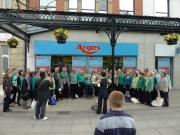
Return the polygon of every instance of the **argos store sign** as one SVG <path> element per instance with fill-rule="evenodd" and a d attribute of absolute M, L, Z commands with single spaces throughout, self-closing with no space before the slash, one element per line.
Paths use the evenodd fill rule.
<path fill-rule="evenodd" d="M 92 55 L 90 54 L 94 54 L 101 49 L 101 46 L 95 45 L 91 44 L 93 45 L 86 46 L 81 44 L 78 44 L 77 49 L 78 49 L 84 53 L 87 54 Z"/>
<path fill-rule="evenodd" d="M 87 55 L 94 56 L 111 56 L 112 52 L 111 54 L 112 49 L 110 44 L 107 42 L 66 42 L 66 44 L 60 45 L 55 41 L 45 40 L 36 40 L 34 43 L 34 54 L 41 55 L 59 55 L 76 56 L 74 55 L 83 56 Z M 138 45 L 135 43 L 117 43 L 115 49 L 115 55 L 118 56 L 137 56 L 138 54 Z"/>

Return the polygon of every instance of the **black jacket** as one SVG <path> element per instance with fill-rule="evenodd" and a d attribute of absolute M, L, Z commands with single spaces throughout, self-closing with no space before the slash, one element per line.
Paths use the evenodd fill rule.
<path fill-rule="evenodd" d="M 49 99 L 51 95 L 50 96 L 50 92 L 49 87 L 52 87 L 53 84 L 48 80 L 41 79 L 36 83 L 35 88 L 35 92 L 34 99 L 37 100 L 41 100 L 42 101 L 43 100 L 44 101 Z"/>
<path fill-rule="evenodd" d="M 102 78 L 100 83 L 99 96 L 99 97 L 106 98 L 108 97 L 108 83 L 107 78 Z"/>
<path fill-rule="evenodd" d="M 30 82 L 27 81 L 29 80 L 23 79 L 22 86 L 22 99 L 25 100 L 31 99 L 30 98 Z"/>
<path fill-rule="evenodd" d="M 11 82 L 11 78 L 5 75 L 3 79 L 3 90 L 6 95 L 6 96 L 10 96 L 11 94 L 12 86 Z"/>

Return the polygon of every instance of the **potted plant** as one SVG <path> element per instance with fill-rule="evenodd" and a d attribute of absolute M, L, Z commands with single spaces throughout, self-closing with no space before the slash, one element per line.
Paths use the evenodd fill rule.
<path fill-rule="evenodd" d="M 57 41 L 57 43 L 61 44 L 65 44 L 66 42 L 67 37 L 68 39 L 68 34 L 67 30 L 66 30 L 62 28 L 57 28 L 54 30 L 54 34 Z"/>
<path fill-rule="evenodd" d="M 167 34 L 164 38 L 164 39 L 167 43 L 169 45 L 173 45 L 177 44 L 177 42 L 179 39 L 179 34 L 173 33 L 169 34 Z"/>
<path fill-rule="evenodd" d="M 20 42 L 16 39 L 12 38 L 8 40 L 7 39 L 7 43 L 9 47 L 10 48 L 16 48 L 19 43 Z"/>

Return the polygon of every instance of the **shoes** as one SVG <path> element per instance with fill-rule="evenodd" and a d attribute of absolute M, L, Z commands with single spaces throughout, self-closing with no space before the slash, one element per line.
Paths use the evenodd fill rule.
<path fill-rule="evenodd" d="M 36 120 L 39 120 L 35 117 L 37 116 L 32 117 Z"/>
<path fill-rule="evenodd" d="M 48 118 L 49 117 L 45 117 L 40 120 L 47 120 Z"/>
<path fill-rule="evenodd" d="M 26 106 L 24 107 L 22 108 L 24 109 L 28 109 L 28 107 Z"/>
<path fill-rule="evenodd" d="M 168 105 L 164 105 L 161 107 L 168 107 Z"/>
<path fill-rule="evenodd" d="M 102 114 L 100 112 L 96 112 L 96 114 Z"/>

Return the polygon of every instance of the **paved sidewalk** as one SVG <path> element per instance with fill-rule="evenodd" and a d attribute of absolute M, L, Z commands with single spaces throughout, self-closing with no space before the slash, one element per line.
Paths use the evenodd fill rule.
<path fill-rule="evenodd" d="M 93 99 L 82 99 L 72 100 L 70 99 L 61 101 L 55 106 L 48 106 L 47 117 L 48 115 L 49 119 L 45 121 L 39 121 L 33 120 L 33 113 L 29 110 L 24 110 L 18 107 L 13 107 L 13 113 L 2 113 L 2 104 L 0 110 L 0 135 L 59 135 L 93 135 L 94 129 L 99 118 L 99 115 L 96 115 L 90 108 L 92 104 L 94 104 L 97 99 L 95 98 Z M 180 100 L 179 102 L 180 96 L 180 90 L 178 91 L 171 91 L 170 102 L 171 107 L 167 108 L 158 107 L 160 108 L 151 108 L 140 104 L 136 105 L 131 103 L 126 104 L 125 109 L 127 111 L 134 117 L 136 123 L 137 131 L 137 135 L 180 135 Z"/>

